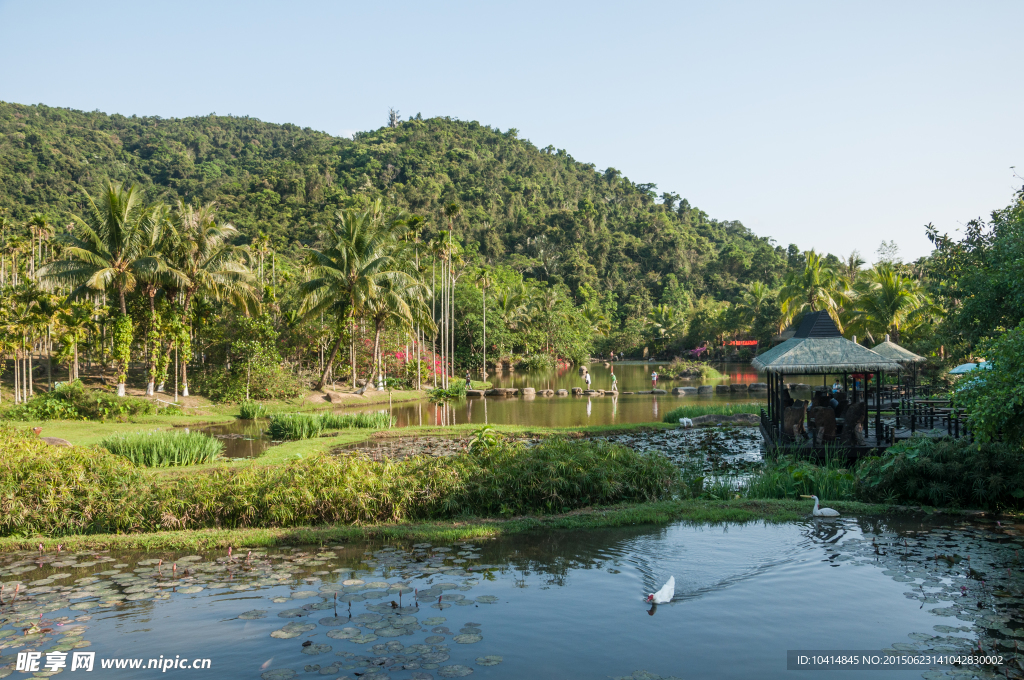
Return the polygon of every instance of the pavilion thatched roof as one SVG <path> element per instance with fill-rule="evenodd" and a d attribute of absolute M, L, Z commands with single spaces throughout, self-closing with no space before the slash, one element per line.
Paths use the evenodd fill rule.
<path fill-rule="evenodd" d="M 889 336 L 887 334 L 884 341 L 872 348 L 872 351 L 888 359 L 902 364 L 911 363 L 922 363 L 928 360 L 908 350 L 889 340 Z"/>
<path fill-rule="evenodd" d="M 805 374 L 851 372 L 897 371 L 902 367 L 896 362 L 843 337 L 827 312 L 817 312 L 805 315 L 794 337 L 756 357 L 752 362 L 755 367 L 766 372 L 782 374 Z"/>

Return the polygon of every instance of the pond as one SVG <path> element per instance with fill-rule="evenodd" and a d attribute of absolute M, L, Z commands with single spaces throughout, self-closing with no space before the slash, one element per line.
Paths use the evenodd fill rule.
<path fill-rule="evenodd" d="M 116 677 L 102 667 L 119 659 L 141 659 L 142 669 L 119 669 L 116 678 L 158 678 L 148 659 L 210 659 L 210 677 L 273 680 L 293 678 L 427 680 L 471 675 L 482 680 L 533 678 L 785 678 L 787 649 L 967 652 L 978 647 L 1011 658 L 1023 633 L 1020 544 L 1016 531 L 923 515 L 808 521 L 781 525 L 676 525 L 533 534 L 441 545 L 418 543 L 303 546 L 262 550 L 133 553 L 98 551 L 58 554 L 29 552 L 0 554 L 4 599 L 0 631 L 0 678 L 11 674 L 19 652 L 50 652 L 65 652 L 68 671 L 75 653 L 93 652 L 97 677 Z M 643 600 L 672 576 L 676 591 L 670 604 L 649 606 Z M 871 672 L 870 678 L 951 677 L 920 669 Z"/>

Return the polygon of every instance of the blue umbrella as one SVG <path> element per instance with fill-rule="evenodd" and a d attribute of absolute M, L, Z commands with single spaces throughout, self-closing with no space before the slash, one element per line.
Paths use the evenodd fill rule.
<path fill-rule="evenodd" d="M 977 369 L 982 369 L 991 370 L 992 367 L 990 362 L 983 361 L 978 363 L 966 363 L 958 366 L 949 371 L 949 375 L 960 375 L 965 374 Z"/>

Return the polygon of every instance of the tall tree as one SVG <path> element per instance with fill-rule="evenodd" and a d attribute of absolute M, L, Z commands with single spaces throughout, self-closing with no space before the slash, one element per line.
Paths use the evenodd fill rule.
<path fill-rule="evenodd" d="M 804 267 L 788 274 L 780 294 L 785 321 L 790 322 L 803 312 L 827 311 L 841 330 L 842 326 L 840 315 L 844 300 L 844 294 L 848 287 L 838 271 L 813 250 L 806 252 Z"/>
<path fill-rule="evenodd" d="M 165 267 L 161 259 L 149 249 L 150 231 L 156 227 L 151 210 L 144 204 L 141 190 L 135 184 L 126 188 L 119 183 L 109 182 L 97 202 L 83 190 L 83 200 L 86 209 L 83 216 L 73 215 L 74 231 L 59 234 L 55 240 L 62 245 L 65 258 L 49 264 L 42 272 L 45 278 L 73 286 L 69 298 L 76 301 L 94 291 L 111 292 L 117 297 L 121 314 L 115 324 L 115 352 L 118 363 L 118 396 L 124 396 L 133 330 L 127 311 L 126 296 L 136 289 L 140 276 L 152 277 Z"/>

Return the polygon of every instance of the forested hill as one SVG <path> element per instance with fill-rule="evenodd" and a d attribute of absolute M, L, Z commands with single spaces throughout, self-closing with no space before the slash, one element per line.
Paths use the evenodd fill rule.
<path fill-rule="evenodd" d="M 787 251 L 751 234 L 741 223 L 716 221 L 674 194 L 657 192 L 654 184 L 635 184 L 611 168 L 601 171 L 553 147 L 540 149 L 511 130 L 502 132 L 481 124 L 444 118 L 414 119 L 345 139 L 288 124 L 276 125 L 245 117 L 210 116 L 180 119 L 110 115 L 56 108 L 0 103 L 0 211 L 19 225 L 37 211 L 59 225 L 80 205 L 79 186 L 94 194 L 107 179 L 143 184 L 151 197 L 216 200 L 223 214 L 248 237 L 264 230 L 282 252 L 315 238 L 316 226 L 332 219 L 334 211 L 375 197 L 428 218 L 427 230 L 445 228 L 441 208 L 454 201 L 463 207 L 455 229 L 492 262 L 504 262 L 538 279 L 566 283 L 578 297 L 585 284 L 622 318 L 663 301 L 683 307 L 700 298 L 733 299 L 747 282 L 776 283 L 787 267 Z"/>

